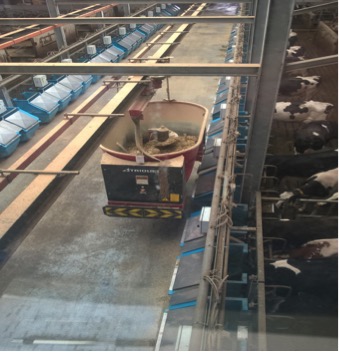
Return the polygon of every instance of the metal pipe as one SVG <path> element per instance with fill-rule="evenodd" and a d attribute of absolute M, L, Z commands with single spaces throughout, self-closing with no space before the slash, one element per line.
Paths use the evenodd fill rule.
<path fill-rule="evenodd" d="M 25 174 L 52 175 L 77 175 L 81 172 L 79 171 L 69 171 L 65 170 L 57 171 L 37 170 L 28 170 L 10 169 L 0 169 L 0 175 L 5 177 L 4 173 L 14 174 L 12 173 L 21 174 Z"/>
<path fill-rule="evenodd" d="M 315 11 L 320 11 L 324 9 L 333 8 L 338 7 L 338 1 L 333 1 L 335 2 L 331 2 L 323 4 L 311 6 L 304 8 L 296 10 L 294 10 L 293 15 L 294 16 L 310 12 Z"/>
<path fill-rule="evenodd" d="M 262 210 L 261 193 L 256 191 L 256 225 L 257 229 L 256 234 L 256 243 L 257 265 L 258 296 L 258 350 L 262 351 L 267 349 L 266 330 L 266 317 L 265 294 L 265 283 L 264 260 L 263 235 L 262 220 Z"/>
<path fill-rule="evenodd" d="M 138 81 L 130 80 L 103 80 L 103 83 L 106 84 L 113 84 L 130 83 L 136 83 L 140 84 L 149 83 L 153 81 L 151 80 L 143 80 L 139 81 L 138 79 Z"/>
<path fill-rule="evenodd" d="M 88 113 L 84 112 L 86 113 L 66 113 L 64 114 L 65 118 L 76 117 L 84 116 L 91 117 L 122 117 L 126 115 L 122 114 L 104 114 L 92 113 Z"/>
<path fill-rule="evenodd" d="M 150 64 L 144 63 L 56 63 L 0 63 L 0 74 L 26 74 L 30 75 L 39 74 L 84 74 L 107 75 L 151 75 L 190 76 L 194 75 L 207 76 L 221 76 L 225 75 L 234 76 L 253 76 L 257 75 L 260 68 L 260 64 L 242 64 L 226 63 L 216 64 L 202 63 L 200 64 L 192 63 L 167 64 L 159 63 Z"/>
<path fill-rule="evenodd" d="M 190 16 L 178 17 L 165 16 L 163 17 L 107 17 L 103 18 L 95 17 L 82 18 L 78 17 L 68 18 L 61 18 L 57 17 L 53 18 L 0 18 L 0 25 L 13 25 L 17 26 L 31 24 L 38 24 L 47 25 L 76 24 L 74 25 L 85 24 L 138 24 L 150 23 L 163 24 L 202 23 L 254 23 L 254 16 L 210 16 L 188 17 Z"/>
<path fill-rule="evenodd" d="M 238 130 L 238 121 L 237 117 L 239 113 L 239 107 L 240 85 L 241 87 L 240 77 L 234 77 L 227 101 L 232 105 L 229 117 L 231 121 L 231 130 L 227 133 L 229 133 L 230 140 L 227 144 L 227 158 L 225 161 L 226 167 L 223 188 L 222 201 L 228 209 L 229 213 L 225 216 L 229 216 L 231 221 L 233 202 L 233 196 L 234 190 L 231 184 L 232 180 L 234 183 L 234 171 L 236 159 L 236 134 Z M 224 233 L 224 241 L 222 249 L 223 251 L 222 255 L 223 259 L 222 263 L 222 278 L 226 278 L 228 274 L 229 248 L 230 242 L 231 226 L 226 220 L 222 230 Z M 236 51 L 234 54 L 234 61 L 237 63 L 242 61 L 243 48 L 244 44 L 244 25 L 240 25 L 237 34 Z M 218 320 L 218 326 L 224 326 L 225 318 L 225 308 L 227 292 L 227 287 L 226 283 L 223 283 L 220 294 L 222 298 L 220 305 Z"/>
<path fill-rule="evenodd" d="M 337 65 L 338 63 L 338 55 L 331 55 L 327 56 L 318 58 L 310 59 L 298 62 L 285 64 L 285 67 L 284 72 L 291 72 L 296 70 L 312 68 L 325 66 L 332 65 Z"/>
<path fill-rule="evenodd" d="M 219 219 L 221 191 L 224 181 L 225 171 L 224 173 L 225 161 L 228 156 L 228 143 L 226 143 L 228 137 L 230 120 L 229 118 L 225 118 L 222 139 L 223 143 L 221 144 L 217 166 L 216 175 L 211 206 L 211 211 L 208 231 L 206 237 L 206 243 L 202 266 L 202 275 L 200 281 L 195 314 L 193 324 L 193 328 L 190 343 L 190 350 L 204 350 L 202 343 L 204 333 L 206 308 L 208 293 L 210 286 L 209 282 L 205 280 L 205 276 L 208 276 L 211 269 L 215 253 L 214 244 Z M 226 111 L 226 116 L 231 116 L 234 104 L 227 104 Z M 235 94 L 234 92 L 235 86 L 231 84 L 228 96 Z M 221 235 L 220 237 L 221 242 L 223 242 Z M 211 328 L 211 325 L 206 327 Z M 233 115 L 237 116 L 237 113 Z"/>

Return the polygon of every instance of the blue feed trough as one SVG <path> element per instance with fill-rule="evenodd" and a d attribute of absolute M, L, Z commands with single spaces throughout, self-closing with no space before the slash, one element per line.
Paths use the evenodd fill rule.
<path fill-rule="evenodd" d="M 97 56 L 89 61 L 91 63 L 107 63 L 111 62 L 107 59 L 101 54 Z M 95 83 L 103 76 L 101 75 L 93 75 L 92 77 L 93 81 L 91 82 Z"/>
<path fill-rule="evenodd" d="M 113 42 L 113 46 L 123 51 L 124 53 L 123 58 L 125 58 L 130 54 L 132 50 L 132 46 L 130 42 L 125 40 L 120 40 Z"/>
<path fill-rule="evenodd" d="M 82 81 L 73 75 L 69 75 L 65 76 L 56 82 L 66 87 L 72 91 L 72 95 L 71 102 L 72 102 L 77 99 L 82 92 L 83 86 Z"/>
<path fill-rule="evenodd" d="M 144 41 L 146 38 L 146 34 L 141 32 L 136 29 L 131 32 L 131 35 L 132 33 L 133 37 L 138 38 L 139 42 L 139 45 L 141 45 Z"/>
<path fill-rule="evenodd" d="M 142 26 L 138 27 L 138 30 L 142 33 L 146 34 L 147 38 L 149 38 L 156 30 L 156 26 L 148 24 L 143 24 Z"/>
<path fill-rule="evenodd" d="M 7 113 L 3 115 L 3 121 L 7 123 L 20 129 L 20 134 L 21 142 L 25 142 L 33 137 L 40 124 L 40 120 L 36 117 L 22 110 L 15 108 L 17 109 L 11 109 Z"/>
<path fill-rule="evenodd" d="M 105 50 L 105 52 L 103 52 L 103 56 L 108 58 L 112 62 L 120 62 L 122 58 L 123 58 L 125 54 L 124 50 L 121 49 L 114 46 L 111 46 L 111 47 Z"/>
<path fill-rule="evenodd" d="M 47 94 L 59 100 L 59 111 L 61 111 L 65 109 L 69 104 L 72 98 L 72 91 L 68 88 L 58 83 L 57 83 L 53 85 L 43 91 Z"/>
<path fill-rule="evenodd" d="M 4 158 L 9 156 L 14 152 L 18 145 L 20 141 L 20 134 L 12 130 L 7 129 L 0 125 L 0 158 Z"/>
<path fill-rule="evenodd" d="M 36 93 L 27 99 L 23 100 L 15 98 L 13 100 L 14 105 L 27 112 L 39 118 L 42 123 L 49 123 L 55 116 L 59 110 L 59 100 L 56 98 L 45 93 L 40 94 Z"/>
<path fill-rule="evenodd" d="M 101 55 L 102 57 L 109 62 L 115 63 L 119 61 L 120 57 L 120 55 L 116 52 L 115 52 L 109 48 L 102 52 Z"/>
<path fill-rule="evenodd" d="M 93 79 L 93 76 L 91 75 L 72 75 L 73 77 L 82 81 L 82 89 L 80 94 L 82 94 L 89 88 L 92 83 Z"/>

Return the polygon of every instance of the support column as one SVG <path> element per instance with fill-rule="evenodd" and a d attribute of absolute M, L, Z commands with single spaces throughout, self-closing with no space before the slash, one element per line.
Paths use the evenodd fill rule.
<path fill-rule="evenodd" d="M 284 61 L 295 2 L 295 0 L 271 0 L 266 31 L 266 37 L 264 41 L 261 70 L 259 77 L 256 102 L 252 108 L 253 113 L 251 118 L 248 147 L 246 157 L 245 173 L 251 175 L 251 180 L 243 185 L 243 202 L 253 205 L 255 201 L 255 192 L 260 189 L 261 178 L 272 124 L 272 120 L 281 77 L 284 66 Z M 258 45 L 260 49 L 263 43 L 257 43 L 259 33 L 263 33 L 263 30 L 257 30 L 257 36 L 254 36 L 253 49 Z M 257 13 L 257 16 L 263 16 L 263 13 Z M 261 8 L 261 11 L 267 11 L 267 9 Z M 257 55 L 256 50 L 252 55 Z M 263 1 L 261 0 L 258 3 L 258 5 Z"/>
<path fill-rule="evenodd" d="M 251 47 L 250 61 L 248 62 L 255 63 L 260 63 L 262 60 L 264 48 L 266 31 L 268 19 L 271 0 L 255 0 L 253 3 L 253 13 L 251 14 L 255 16 L 254 24 L 251 31 L 251 40 L 250 49 Z M 259 76 L 257 77 L 249 77 L 247 92 L 246 105 L 245 110 L 252 114 L 254 109 L 257 92 Z"/>
<path fill-rule="evenodd" d="M 67 43 L 66 38 L 63 27 L 58 27 L 54 29 L 58 50 L 62 49 L 67 47 Z M 51 17 L 56 17 L 60 16 L 60 14 L 58 6 L 55 1 L 56 0 L 46 0 L 46 2 L 50 18 Z M 69 57 L 68 54 L 67 55 L 63 55 L 62 58 L 66 58 Z"/>
<path fill-rule="evenodd" d="M 130 5 L 128 4 L 124 4 L 123 7 L 123 11 L 124 17 L 130 17 L 131 12 L 130 11 Z"/>

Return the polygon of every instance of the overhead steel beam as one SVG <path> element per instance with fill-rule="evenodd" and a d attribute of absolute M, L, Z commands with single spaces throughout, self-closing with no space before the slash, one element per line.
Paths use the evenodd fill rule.
<path fill-rule="evenodd" d="M 205 1 L 201 0 L 196 1 L 178 0 L 173 3 L 177 4 L 181 4 L 200 3 L 230 3 L 228 2 L 237 3 L 248 3 L 253 1 L 251 0 L 236 0 L 232 1 L 226 0 L 209 0 Z M 56 0 L 56 3 L 61 4 L 89 4 L 98 3 L 98 1 L 92 0 Z M 146 1 L 136 0 L 118 0 L 113 2 L 123 4 L 138 4 L 142 3 L 143 4 L 152 2 L 153 4 L 154 2 L 155 1 L 144 0 Z M 100 0 L 99 4 L 105 4 L 112 3 L 112 1 L 110 0 Z M 155 2 L 158 4 L 166 4 L 169 2 L 166 0 L 160 0 Z"/>
<path fill-rule="evenodd" d="M 286 64 L 284 72 L 291 72 L 297 70 L 313 68 L 331 65 L 335 65 L 338 64 L 338 55 L 329 55 L 331 56 L 327 56 L 318 58 L 310 59 L 303 61 L 292 63 L 290 63 Z"/>
<path fill-rule="evenodd" d="M 210 16 L 192 17 L 188 16 L 178 17 L 164 16 L 166 17 L 107 17 L 103 18 L 95 17 L 72 17 L 62 18 L 58 17 L 54 18 L 0 18 L 0 25 L 9 25 L 20 26 L 33 24 L 48 25 L 54 25 L 73 24 L 77 25 L 82 24 L 105 24 L 109 25 L 116 24 L 143 24 L 147 23 L 152 24 L 166 24 L 201 23 L 254 23 L 254 16 Z"/>
<path fill-rule="evenodd" d="M 106 75 L 148 75 L 183 76 L 221 76 L 225 75 L 234 76 L 250 76 L 257 75 L 261 64 L 211 64 L 181 63 L 177 64 L 151 63 L 66 63 L 0 63 L 0 74 L 26 74 L 30 75 L 41 74 L 83 74 Z"/>
<path fill-rule="evenodd" d="M 324 9 L 334 8 L 338 6 L 338 1 L 333 1 L 335 2 L 331 2 L 318 5 L 311 6 L 304 8 L 296 10 L 293 13 L 293 15 L 298 15 L 314 11 L 320 11 Z"/>

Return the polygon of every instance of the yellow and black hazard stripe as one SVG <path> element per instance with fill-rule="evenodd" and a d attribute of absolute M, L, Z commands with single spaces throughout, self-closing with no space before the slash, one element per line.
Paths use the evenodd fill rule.
<path fill-rule="evenodd" d="M 144 217 L 149 218 L 153 218 L 170 219 L 168 218 L 175 219 L 181 219 L 183 216 L 183 211 L 179 209 L 174 209 L 168 208 L 164 209 L 160 208 L 145 208 L 144 211 Z"/>
<path fill-rule="evenodd" d="M 183 210 L 179 209 L 163 208 L 148 208 L 126 207 L 110 206 L 108 205 L 103 207 L 103 211 L 105 215 L 109 216 L 118 217 L 129 217 L 146 218 L 169 219 L 183 219 Z"/>

